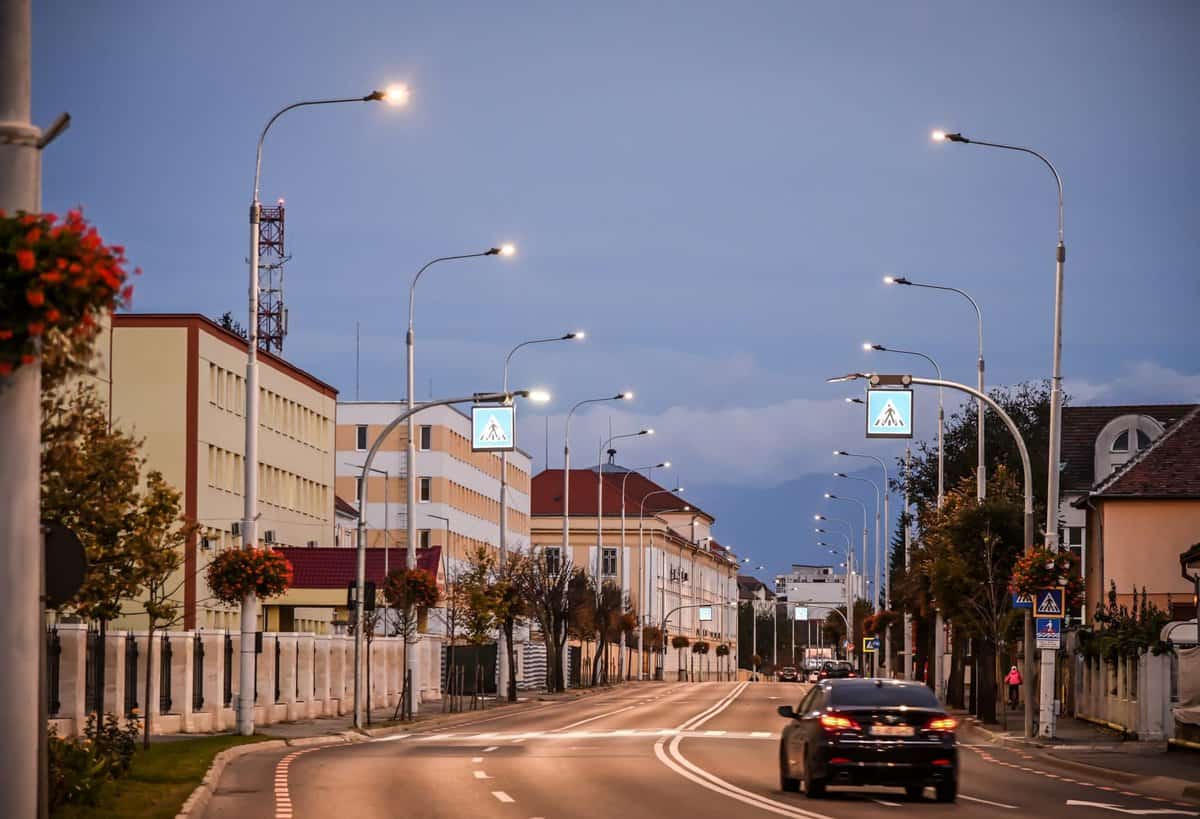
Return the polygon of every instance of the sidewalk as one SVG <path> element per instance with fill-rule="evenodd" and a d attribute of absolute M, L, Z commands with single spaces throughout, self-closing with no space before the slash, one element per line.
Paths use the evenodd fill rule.
<path fill-rule="evenodd" d="M 1168 749 L 1166 741 L 1139 741 L 1103 726 L 1066 716 L 1058 716 L 1055 725 L 1055 738 L 1023 737 L 1023 711 L 1009 712 L 1006 724 L 983 724 L 965 712 L 956 712 L 969 729 L 996 743 L 1023 748 L 1047 761 L 1072 770 L 1110 778 L 1128 785 L 1137 785 L 1148 791 L 1200 801 L 1200 753 Z"/>

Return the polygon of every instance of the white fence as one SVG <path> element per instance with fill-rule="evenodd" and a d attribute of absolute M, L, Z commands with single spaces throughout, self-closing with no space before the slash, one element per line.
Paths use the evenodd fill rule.
<path fill-rule="evenodd" d="M 211 631 L 187 632 L 155 632 L 152 642 L 145 631 L 109 631 L 102 647 L 99 635 L 82 624 L 60 624 L 47 633 L 49 718 L 61 736 L 81 734 L 89 712 L 97 710 L 102 695 L 104 712 L 125 716 L 135 708 L 142 715 L 152 708 L 152 731 L 157 734 L 222 731 L 234 727 L 239 684 L 240 634 Z M 264 633 L 256 667 L 255 718 L 256 725 L 350 713 L 353 706 L 353 636 L 303 633 Z M 362 658 L 371 708 L 395 707 L 403 686 L 402 639 L 377 637 Z M 425 637 L 407 650 L 419 652 L 418 667 L 422 675 L 414 687 L 422 700 L 440 697 L 440 640 Z M 149 667 L 150 691 L 146 692 L 147 663 Z"/>
<path fill-rule="evenodd" d="M 1076 716 L 1132 734 L 1143 740 L 1160 740 L 1173 736 L 1174 718 L 1172 712 L 1172 658 L 1170 654 L 1157 655 L 1145 653 L 1137 657 L 1123 657 L 1113 663 L 1097 658 L 1083 657 L 1076 696 Z"/>

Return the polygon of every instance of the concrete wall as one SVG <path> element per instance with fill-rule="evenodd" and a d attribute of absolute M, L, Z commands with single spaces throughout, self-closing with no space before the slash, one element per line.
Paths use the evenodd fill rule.
<path fill-rule="evenodd" d="M 138 715 L 150 714 L 153 734 L 204 733 L 231 729 L 236 722 L 234 708 L 240 690 L 237 667 L 241 639 L 237 633 L 229 634 L 233 646 L 232 699 L 226 704 L 225 689 L 226 632 L 199 631 L 204 657 L 195 652 L 195 632 L 156 632 L 148 646 L 146 631 L 111 631 L 107 634 L 104 712 L 125 715 L 127 685 L 134 684 Z M 263 633 L 263 652 L 258 655 L 255 721 L 262 726 L 282 721 L 349 714 L 353 706 L 353 638 L 345 635 L 316 635 L 309 633 Z M 49 717 L 61 736 L 79 735 L 86 724 L 86 655 L 87 627 L 82 624 L 61 624 L 57 626 L 61 647 L 57 696 L 60 708 Z M 401 639 L 377 638 L 371 641 L 369 682 L 371 708 L 394 707 L 399 700 L 403 682 Z M 422 672 L 417 688 L 425 701 L 440 697 L 440 641 L 425 638 L 408 649 L 423 653 Z M 171 646 L 169 707 L 162 708 L 161 651 L 164 634 Z M 126 675 L 126 643 L 131 634 L 138 647 L 136 677 L 131 680 Z M 198 672 L 202 703 L 193 697 L 196 676 Z M 147 662 L 150 670 L 150 692 L 146 695 Z M 276 652 L 280 657 L 276 679 Z"/>
<path fill-rule="evenodd" d="M 1142 740 L 1161 740 L 1172 735 L 1174 726 L 1171 716 L 1171 659 L 1169 655 L 1156 656 L 1148 653 L 1137 657 L 1123 657 L 1113 664 L 1100 659 L 1084 658 L 1075 693 L 1075 716 L 1133 734 Z"/>

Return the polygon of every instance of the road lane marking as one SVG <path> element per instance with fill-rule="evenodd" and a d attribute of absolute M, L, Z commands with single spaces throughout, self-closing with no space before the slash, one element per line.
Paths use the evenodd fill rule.
<path fill-rule="evenodd" d="M 290 763 L 299 756 L 320 748 L 306 748 L 286 755 L 277 762 L 274 775 L 274 819 L 292 819 L 293 811 L 288 782 Z"/>
<path fill-rule="evenodd" d="M 630 705 L 610 712 L 604 713 L 575 722 L 559 728 L 553 729 L 554 732 L 565 731 L 578 726 L 634 709 L 637 705 Z"/>
<path fill-rule="evenodd" d="M 494 746 L 494 745 L 483 749 L 484 754 L 485 753 L 492 752 L 498 749 L 499 746 Z"/>
<path fill-rule="evenodd" d="M 512 803 L 516 801 L 513 798 L 503 791 L 491 791 L 492 795 L 499 801 L 503 803 Z"/>
<path fill-rule="evenodd" d="M 493 778 L 486 774 L 486 772 L 482 770 L 475 770 L 473 773 L 475 779 L 485 780 L 488 779 Z"/>
<path fill-rule="evenodd" d="M 481 756 L 472 757 L 472 762 L 475 763 L 482 763 L 483 761 L 483 757 Z"/>
<path fill-rule="evenodd" d="M 958 798 L 978 803 L 1001 808 L 1014 810 L 1019 809 L 1017 806 L 992 801 L 976 797 L 969 796 L 962 793 L 958 794 Z"/>
<path fill-rule="evenodd" d="M 1171 815 L 1200 816 L 1200 814 L 1194 811 L 1180 810 L 1169 808 L 1137 809 L 1127 808 L 1109 803 L 1104 803 L 1074 800 L 1067 800 L 1065 804 L 1069 806 L 1074 806 L 1098 808 L 1120 813 L 1134 815 Z"/>
<path fill-rule="evenodd" d="M 903 807 L 900 803 L 891 802 L 876 798 L 871 800 L 877 803 L 877 804 L 889 807 Z"/>

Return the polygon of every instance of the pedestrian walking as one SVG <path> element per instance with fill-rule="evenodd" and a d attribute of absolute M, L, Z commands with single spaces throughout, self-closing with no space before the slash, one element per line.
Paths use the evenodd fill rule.
<path fill-rule="evenodd" d="M 1008 686 L 1008 694 L 1009 706 L 1014 709 L 1018 706 L 1020 687 L 1023 681 L 1021 674 L 1016 665 L 1013 665 L 1004 679 Z"/>

